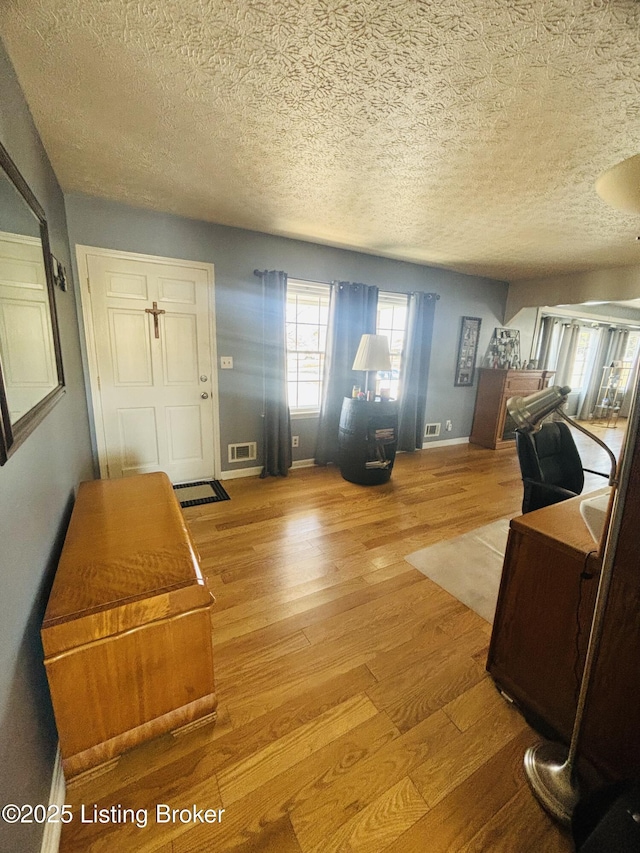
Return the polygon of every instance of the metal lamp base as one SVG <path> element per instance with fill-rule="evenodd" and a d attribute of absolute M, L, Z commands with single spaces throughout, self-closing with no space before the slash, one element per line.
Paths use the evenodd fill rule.
<path fill-rule="evenodd" d="M 573 766 L 568 763 L 568 749 L 557 743 L 544 742 L 527 749 L 524 759 L 525 774 L 534 794 L 548 813 L 564 826 L 569 826 L 576 805 L 581 796 Z"/>

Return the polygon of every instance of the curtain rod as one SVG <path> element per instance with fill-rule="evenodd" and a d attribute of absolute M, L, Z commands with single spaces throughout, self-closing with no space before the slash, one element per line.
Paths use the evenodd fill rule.
<path fill-rule="evenodd" d="M 594 327 L 595 326 L 612 329 L 619 331 L 639 331 L 640 327 L 632 322 L 626 322 L 621 320 L 598 318 L 595 315 L 591 318 L 571 317 L 566 315 L 552 314 L 542 314 L 543 319 L 547 318 L 561 323 L 566 326 L 573 325 L 571 324 Z"/>
<path fill-rule="evenodd" d="M 299 281 L 305 283 L 316 284 L 320 284 L 332 287 L 337 283 L 340 283 L 340 280 L 328 281 L 313 279 L 308 279 L 298 276 L 287 276 L 295 281 Z M 385 292 L 401 295 L 410 296 L 414 293 L 419 292 L 424 292 L 434 296 L 436 300 L 440 300 L 440 294 L 428 292 L 429 291 L 390 291 Z M 261 277 L 266 271 L 254 269 L 254 276 Z"/>
<path fill-rule="evenodd" d="M 329 286 L 333 286 L 334 282 L 323 281 L 314 279 L 312 280 L 304 278 L 297 276 L 288 276 L 288 278 L 306 283 L 317 284 L 321 284 Z M 254 276 L 261 277 L 266 271 L 254 269 Z"/>

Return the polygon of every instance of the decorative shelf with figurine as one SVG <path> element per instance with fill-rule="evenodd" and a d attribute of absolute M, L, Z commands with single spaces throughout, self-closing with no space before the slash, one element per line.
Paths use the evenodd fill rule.
<path fill-rule="evenodd" d="M 496 327 L 488 347 L 485 357 L 483 367 L 495 369 L 510 369 L 517 370 L 522 366 L 520 352 L 520 334 L 519 330 L 507 328 Z"/>
<path fill-rule="evenodd" d="M 631 366 L 625 365 L 621 362 L 614 362 L 610 365 L 603 367 L 601 383 L 598 392 L 591 420 L 609 427 L 615 427 L 624 401 L 631 373 Z"/>

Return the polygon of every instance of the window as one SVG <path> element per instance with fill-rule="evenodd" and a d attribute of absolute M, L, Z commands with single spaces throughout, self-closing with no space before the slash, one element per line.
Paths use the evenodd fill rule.
<path fill-rule="evenodd" d="M 625 351 L 622 356 L 621 364 L 622 370 L 621 375 L 624 393 L 629 392 L 631 383 L 633 376 L 633 370 L 640 346 L 640 331 L 636 330 L 629 330 Z"/>
<path fill-rule="evenodd" d="M 289 279 L 287 286 L 286 324 L 288 401 L 291 411 L 299 413 L 311 413 L 319 411 L 320 407 L 330 296 L 330 285 L 308 284 Z"/>
<path fill-rule="evenodd" d="M 634 330 L 630 330 L 627 340 L 627 344 L 625 352 L 622 359 L 624 366 L 631 367 L 634 365 L 637 355 L 640 343 L 640 331 Z"/>
<path fill-rule="evenodd" d="M 389 340 L 391 359 L 391 371 L 382 371 L 378 373 L 381 388 L 389 388 L 390 399 L 397 399 L 399 394 L 399 379 L 407 320 L 408 298 L 405 294 L 400 294 L 389 292 L 379 292 L 377 307 L 377 334 L 386 335 Z"/>

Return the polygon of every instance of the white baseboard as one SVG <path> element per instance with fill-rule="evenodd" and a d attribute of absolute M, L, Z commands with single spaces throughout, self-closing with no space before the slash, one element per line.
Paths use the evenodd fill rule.
<path fill-rule="evenodd" d="M 293 461 L 292 465 L 292 469 L 306 468 L 310 467 L 314 467 L 316 463 L 314 459 L 305 459 Z"/>
<path fill-rule="evenodd" d="M 262 466 L 258 467 L 251 467 L 234 470 L 230 470 L 222 471 L 220 475 L 220 480 L 226 480 L 258 476 L 262 473 Z"/>
<path fill-rule="evenodd" d="M 262 467 L 252 467 L 235 470 L 236 471 L 222 471 L 220 475 L 220 480 L 226 480 L 249 477 L 259 476 L 262 472 Z M 313 467 L 315 463 L 314 459 L 305 459 L 303 460 L 297 460 L 292 463 L 292 469 L 297 469 L 302 468 Z"/>
<path fill-rule="evenodd" d="M 220 480 L 226 480 L 258 476 L 262 473 L 262 467 L 252 467 L 229 471 L 222 471 L 220 475 Z M 469 437 L 460 437 L 460 438 L 423 442 L 422 449 L 427 449 L 435 447 L 440 447 L 463 444 L 469 443 Z M 314 459 L 303 459 L 292 462 L 292 469 L 297 469 L 310 467 L 314 467 L 316 463 Z"/>
<path fill-rule="evenodd" d="M 437 441 L 433 441 L 423 442 L 422 449 L 428 449 L 434 447 L 439 447 L 455 445 L 461 444 L 465 444 L 469 442 L 469 437 L 460 437 L 462 438 L 448 439 Z"/>
<path fill-rule="evenodd" d="M 62 767 L 60 751 L 58 746 L 53 770 L 49 801 L 49 806 L 58 806 L 58 815 L 65 802 L 66 792 L 66 787 Z M 62 826 L 61 822 L 54 823 L 46 823 L 41 848 L 41 853 L 58 853 Z M 49 809 L 49 814 L 55 810 Z"/>

